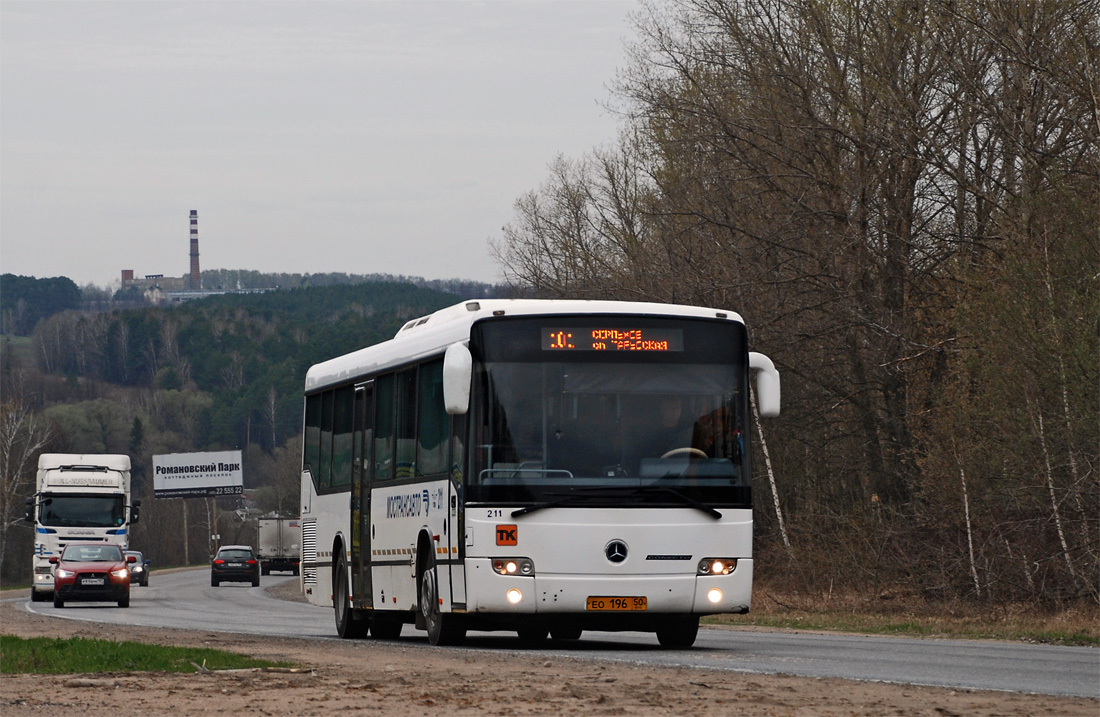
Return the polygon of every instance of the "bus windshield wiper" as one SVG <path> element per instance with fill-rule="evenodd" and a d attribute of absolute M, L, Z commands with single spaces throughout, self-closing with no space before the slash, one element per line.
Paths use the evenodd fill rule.
<path fill-rule="evenodd" d="M 516 517 L 569 503 L 575 500 L 594 496 L 601 497 L 613 497 L 622 494 L 615 490 L 604 486 L 576 487 L 570 493 L 551 492 L 543 495 L 550 496 L 558 496 L 554 499 L 512 510 L 511 516 Z M 663 486 L 642 486 L 633 488 L 630 492 L 634 494 L 659 493 L 669 494 L 684 504 L 705 513 L 713 518 L 718 519 L 722 518 L 721 512 L 672 488 Z"/>
<path fill-rule="evenodd" d="M 614 493 L 606 487 L 602 486 L 592 486 L 574 488 L 571 492 L 567 493 L 553 492 L 543 494 L 549 496 L 560 496 L 553 500 L 538 503 L 514 510 L 511 514 L 512 517 L 517 517 L 548 508 L 555 507 L 571 502 L 576 499 L 588 497 L 594 493 Z"/>
<path fill-rule="evenodd" d="M 666 493 L 675 497 L 685 504 L 691 507 L 707 514 L 716 519 L 722 518 L 722 513 L 717 510 L 678 491 L 669 487 L 652 485 L 639 487 L 635 489 L 634 493 Z"/>

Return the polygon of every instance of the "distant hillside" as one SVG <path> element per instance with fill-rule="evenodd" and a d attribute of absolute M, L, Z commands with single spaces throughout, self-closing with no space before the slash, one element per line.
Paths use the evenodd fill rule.
<path fill-rule="evenodd" d="M 250 270 L 215 269 L 201 272 L 202 283 L 204 290 L 223 291 L 269 289 L 288 289 L 356 284 L 403 283 L 461 296 L 478 297 L 490 297 L 498 295 L 501 288 L 490 284 L 459 279 L 433 280 L 410 276 L 396 276 L 385 274 L 358 275 L 337 272 L 308 274 L 292 273 L 266 273 Z"/>
<path fill-rule="evenodd" d="M 5 274 L 0 277 L 0 334 L 26 336 L 31 334 L 38 322 L 63 311 L 79 309 L 90 313 L 153 306 L 145 301 L 143 284 L 128 284 L 112 294 L 111 290 L 90 284 L 81 289 L 68 277 L 40 278 Z M 300 274 L 296 273 L 265 273 L 252 270 L 217 269 L 202 272 L 202 284 L 205 291 L 254 293 L 267 291 L 363 285 L 408 285 L 465 298 L 488 298 L 502 296 L 508 291 L 506 287 L 459 279 L 430 280 L 419 277 L 394 276 L 382 274 L 360 275 L 341 273 Z"/>
<path fill-rule="evenodd" d="M 97 313 L 61 312 L 38 323 L 33 335 L 35 367 L 47 375 L 65 377 L 72 394 L 52 395 L 42 400 L 43 406 L 89 399 L 86 386 L 100 386 L 99 395 L 105 395 L 109 384 L 152 391 L 154 409 L 162 395 L 170 397 L 174 392 L 202 398 L 193 404 L 202 414 L 185 433 L 188 444 L 173 450 L 199 450 L 259 444 L 267 451 L 300 432 L 301 398 L 305 373 L 311 364 L 393 337 L 404 322 L 469 298 L 406 283 L 378 282 L 218 295 L 166 307 L 119 309 Z"/>
<path fill-rule="evenodd" d="M 40 320 L 62 311 L 80 308 L 82 299 L 81 292 L 73 281 L 65 277 L 58 277 L 41 279 L 4 273 L 0 278 L 0 334 L 28 335 Z"/>

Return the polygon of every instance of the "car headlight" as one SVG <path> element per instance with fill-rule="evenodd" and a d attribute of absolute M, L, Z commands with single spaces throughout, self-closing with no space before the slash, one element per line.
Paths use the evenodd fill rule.
<path fill-rule="evenodd" d="M 111 576 L 119 578 L 125 578 L 129 576 L 129 570 L 126 568 L 121 568 L 117 570 L 111 571 Z"/>
<path fill-rule="evenodd" d="M 737 560 L 732 558 L 705 558 L 698 564 L 697 574 L 701 576 L 712 575 L 727 575 L 736 569 Z"/>
<path fill-rule="evenodd" d="M 56 577 L 61 578 L 67 578 L 74 577 L 76 573 L 73 571 L 61 568 L 58 568 L 55 573 Z"/>

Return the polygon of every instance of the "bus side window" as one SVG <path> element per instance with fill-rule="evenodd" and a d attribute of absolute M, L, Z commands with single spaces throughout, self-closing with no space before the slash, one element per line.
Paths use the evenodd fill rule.
<path fill-rule="evenodd" d="M 320 447 L 321 394 L 314 394 L 306 397 L 305 416 L 303 462 L 303 470 L 307 470 L 311 473 L 315 489 L 319 489 L 318 480 L 318 466 Z"/>
<path fill-rule="evenodd" d="M 395 462 L 397 478 L 408 478 L 415 475 L 416 447 L 416 368 L 396 374 L 396 453 Z"/>
<path fill-rule="evenodd" d="M 352 443 L 354 388 L 350 386 L 345 386 L 335 390 L 334 401 L 333 436 L 331 484 L 333 488 L 347 488 L 351 483 Z"/>
<path fill-rule="evenodd" d="M 331 469 L 333 426 L 333 391 L 329 390 L 322 393 L 320 432 L 320 449 L 316 476 L 316 480 L 321 492 L 326 492 L 331 488 L 332 478 Z"/>
<path fill-rule="evenodd" d="M 376 404 L 376 418 L 374 452 L 374 469 L 373 474 L 374 480 L 388 480 L 394 478 L 393 467 L 394 405 L 394 374 L 387 374 L 377 379 Z"/>
<path fill-rule="evenodd" d="M 418 414 L 416 475 L 432 475 L 444 473 L 447 468 L 447 445 L 446 438 L 449 432 L 450 415 L 446 413 L 443 397 L 443 361 L 434 361 L 421 367 L 419 374 L 418 399 L 419 409 Z"/>

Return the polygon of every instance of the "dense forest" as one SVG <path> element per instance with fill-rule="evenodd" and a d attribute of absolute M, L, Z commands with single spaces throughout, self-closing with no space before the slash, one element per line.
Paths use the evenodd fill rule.
<path fill-rule="evenodd" d="M 58 277 L 46 279 L 5 274 L 0 279 L 0 334 L 28 335 L 40 320 L 62 311 L 80 309 L 83 301 L 82 292 L 72 280 L 66 277 Z"/>
<path fill-rule="evenodd" d="M 763 425 L 777 492 L 757 480 L 758 574 L 796 591 L 992 602 L 1037 601 L 1051 605 L 1100 598 L 1098 299 L 1100 256 L 1100 4 L 1093 0 L 1042 3 L 956 2 L 789 2 L 785 0 L 672 0 L 643 3 L 628 64 L 617 77 L 614 105 L 625 117 L 619 141 L 578 158 L 559 158 L 540 187 L 522 196 L 494 249 L 510 280 L 547 296 L 642 298 L 723 307 L 743 313 L 755 348 L 775 360 L 783 376 L 783 416 Z"/>

